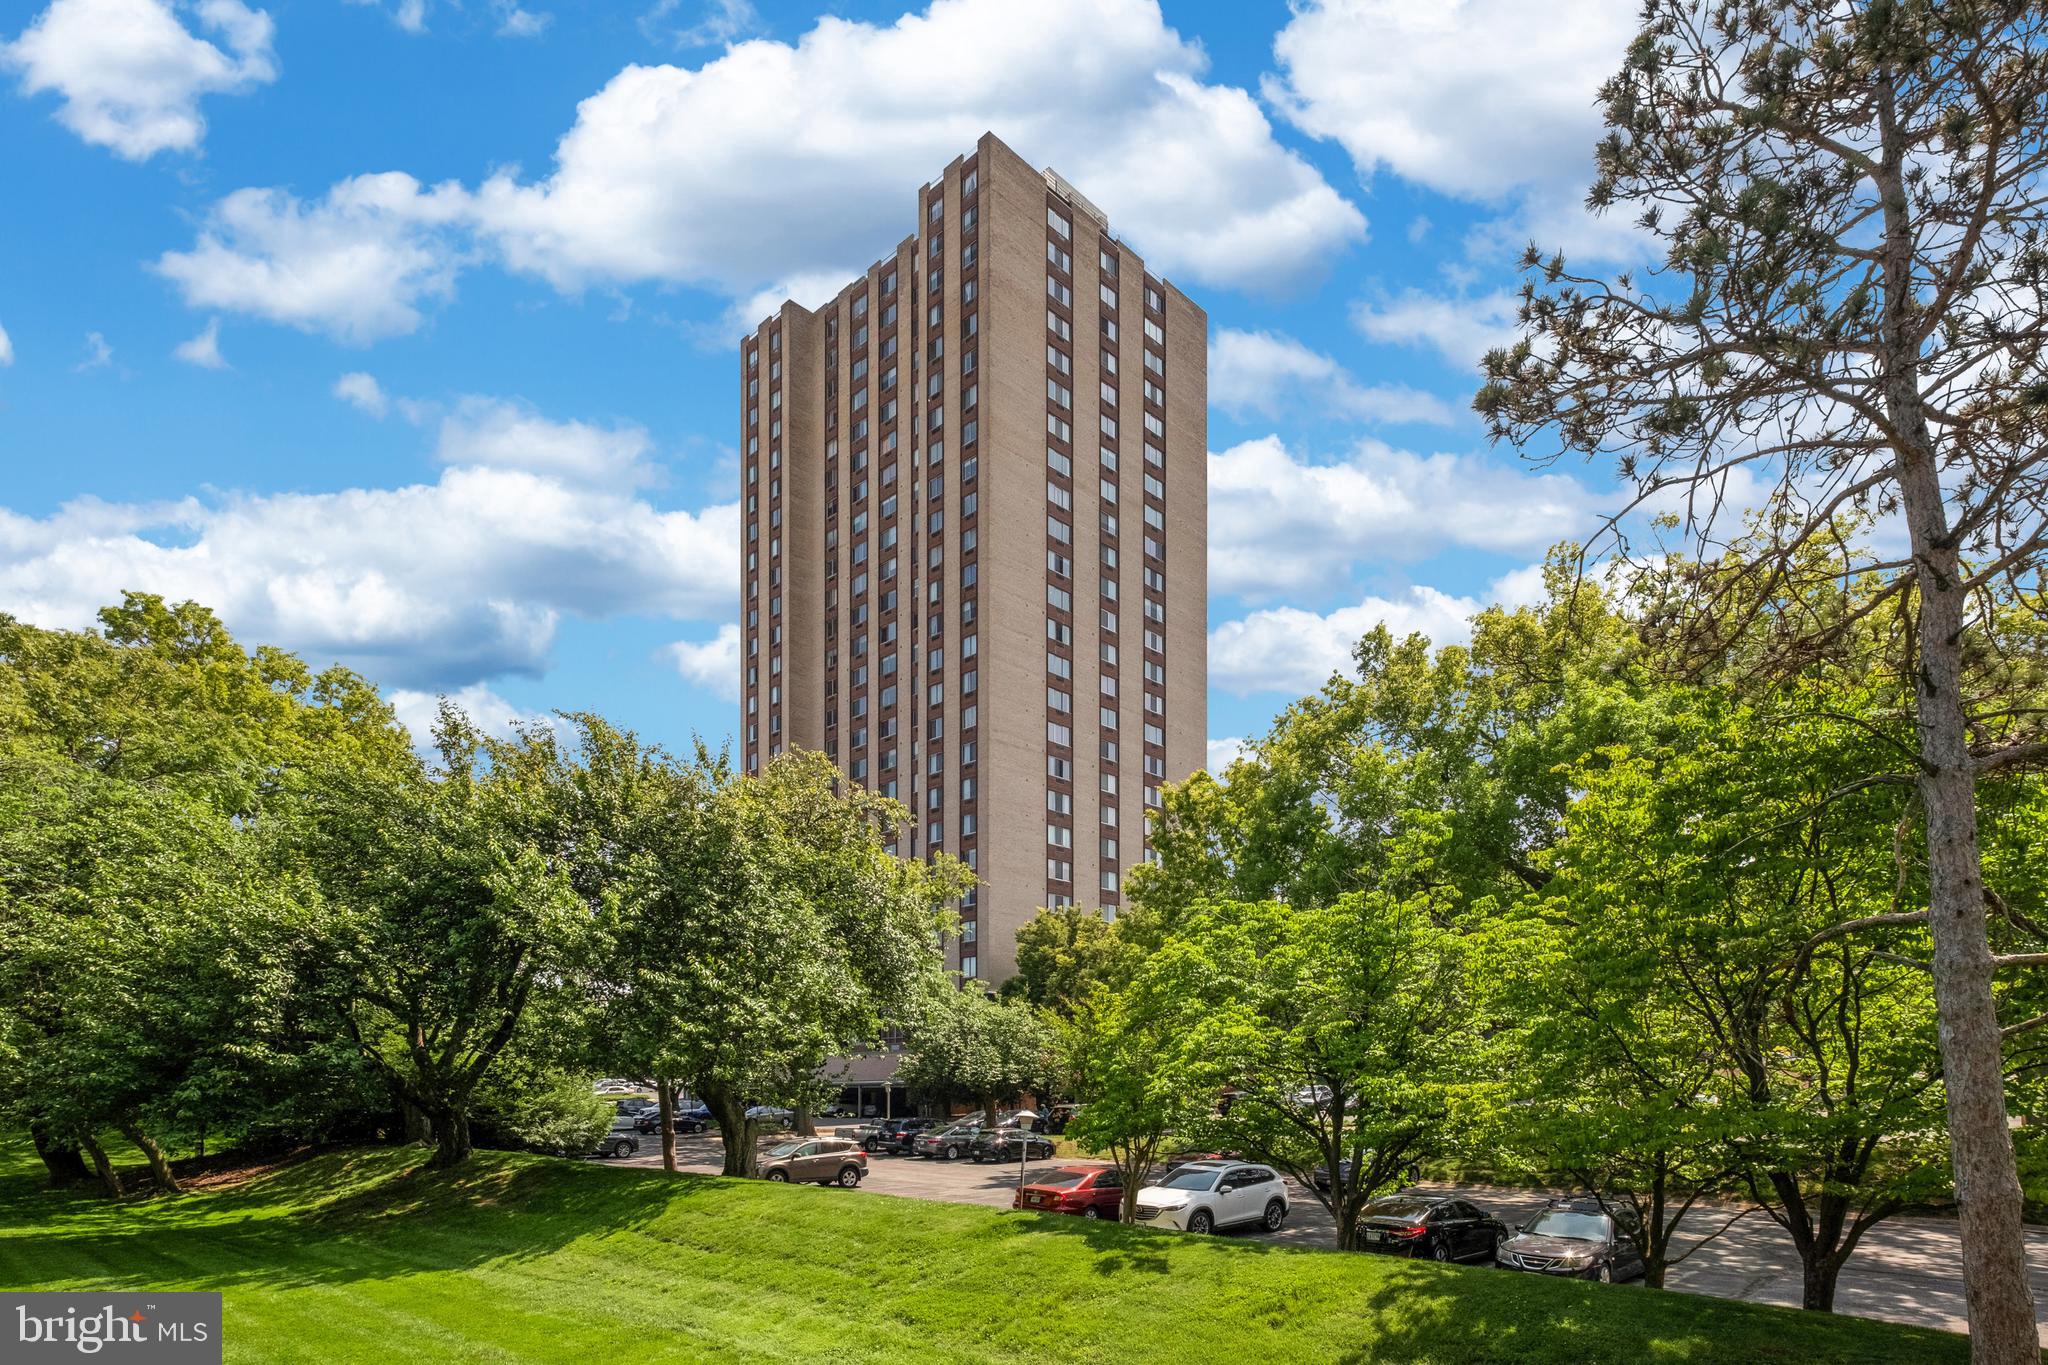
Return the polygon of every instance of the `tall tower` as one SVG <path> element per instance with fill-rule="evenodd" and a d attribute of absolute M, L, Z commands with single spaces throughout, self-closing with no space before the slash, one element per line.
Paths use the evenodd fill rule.
<path fill-rule="evenodd" d="M 966 860 L 981 882 L 961 903 L 962 933 L 949 950 L 962 973 L 996 983 L 1014 973 L 1016 931 L 1042 906 L 1077 904 L 1117 912 L 1127 871 L 1147 855 L 1146 818 L 1162 786 L 1203 766 L 1206 730 L 1206 313 L 1113 236 L 1103 213 L 1055 172 L 1036 170 L 990 133 L 917 193 L 915 232 L 817 311 L 786 303 L 742 342 L 742 764 L 750 772 L 792 746 L 824 750 L 850 778 L 902 801 L 912 814 L 895 851 L 909 858 L 945 851 Z"/>

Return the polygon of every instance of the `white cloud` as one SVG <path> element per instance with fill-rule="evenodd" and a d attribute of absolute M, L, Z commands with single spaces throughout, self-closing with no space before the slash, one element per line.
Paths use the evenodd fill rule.
<path fill-rule="evenodd" d="M 1262 109 L 1246 90 L 1202 83 L 1206 54 L 1164 24 L 1155 0 L 1063 0 L 1020 7 L 1009 0 L 939 0 L 884 27 L 827 15 L 795 43 L 742 41 L 699 67 L 629 65 L 579 105 L 576 123 L 557 144 L 553 172 L 535 181 L 501 169 L 472 191 L 451 183 L 428 190 L 401 172 L 358 177 L 305 204 L 281 189 L 242 189 L 217 205 L 193 251 L 166 253 L 157 264 L 195 306 L 232 308 L 359 342 L 416 329 L 423 301 L 445 296 L 479 244 L 513 270 L 542 276 L 563 290 L 650 282 L 696 284 L 742 300 L 772 281 L 845 279 L 904 235 L 906 194 L 995 128 L 1035 164 L 1051 163 L 1095 198 L 1155 270 L 1209 284 L 1272 290 L 1317 277 L 1337 252 L 1365 235 L 1364 217 L 1305 160 L 1279 143 Z M 930 78 L 875 80 L 874 72 L 931 73 Z"/>
<path fill-rule="evenodd" d="M 1205 770 L 1220 780 L 1228 765 L 1247 750 L 1246 741 L 1240 737 L 1211 738 L 1206 741 Z"/>
<path fill-rule="evenodd" d="M 499 0 L 493 5 L 500 18 L 497 32 L 499 36 L 521 38 L 537 37 L 542 35 L 552 23 L 554 16 L 550 13 L 529 11 L 516 4 Z"/>
<path fill-rule="evenodd" d="M 436 458 L 449 466 L 523 470 L 571 484 L 593 484 L 623 487 L 647 481 L 652 475 L 641 463 L 653 444 L 643 429 L 633 426 L 604 427 L 579 421 L 558 421 L 546 418 L 524 403 L 469 395 L 440 424 Z"/>
<path fill-rule="evenodd" d="M 1209 636 L 1209 675 L 1211 684 L 1238 695 L 1265 692 L 1305 694 L 1319 688 L 1333 672 L 1349 671 L 1351 650 L 1365 633 L 1384 622 L 1398 639 L 1419 631 L 1436 643 L 1459 643 L 1469 638 L 1469 618 L 1482 607 L 1474 598 L 1454 597 L 1423 585 L 1398 598 L 1368 596 L 1358 603 L 1323 615 L 1291 606 L 1259 611 L 1217 627 Z"/>
<path fill-rule="evenodd" d="M 459 187 L 443 185 L 428 191 L 409 175 L 388 172 L 339 182 L 321 200 L 305 202 L 280 189 L 241 189 L 214 206 L 192 250 L 164 253 L 155 268 L 174 283 L 190 306 L 244 312 L 357 344 L 412 331 L 421 323 L 420 302 L 449 295 L 463 257 L 447 234 L 467 203 Z"/>
<path fill-rule="evenodd" d="M 0 367 L 12 366 L 14 360 L 14 350 L 12 342 L 4 327 L 0 327 Z"/>
<path fill-rule="evenodd" d="M 738 511 L 734 503 L 692 511 L 662 510 L 630 492 L 552 473 L 564 446 L 562 435 L 528 418 L 532 449 L 513 448 L 509 428 L 469 449 L 488 463 L 447 467 L 435 482 L 312 494 L 231 494 L 156 504 L 76 501 L 40 519 L 0 510 L 0 609 L 45 625 L 80 626 L 127 588 L 198 600 L 217 609 L 240 635 L 302 650 L 315 660 L 340 659 L 396 686 L 424 689 L 465 685 L 500 673 L 541 671 L 564 614 L 593 620 L 624 613 L 694 620 L 728 617 L 737 592 Z"/>
<path fill-rule="evenodd" d="M 1491 200 L 1532 184 L 1590 180 L 1593 148 L 1601 129 L 1597 90 L 1619 67 L 1639 24 L 1639 7 L 1619 0 L 1559 0 L 1542 6 L 1522 0 L 1305 0 L 1274 43 L 1282 74 L 1266 80 L 1265 96 L 1304 131 L 1340 142 L 1364 175 L 1384 167 L 1409 180 L 1460 197 Z"/>
<path fill-rule="evenodd" d="M 1425 345 L 1434 348 L 1447 363 L 1460 370 L 1477 371 L 1488 350 L 1511 345 L 1516 337 L 1517 298 L 1504 291 L 1473 297 L 1436 295 L 1410 289 L 1394 296 L 1361 302 L 1353 309 L 1353 323 L 1371 340 L 1388 344 Z"/>
<path fill-rule="evenodd" d="M 741 637 L 738 624 L 729 622 L 721 626 L 716 637 L 708 641 L 676 641 L 667 646 L 664 652 L 678 672 L 686 679 L 724 701 L 737 702 L 740 696 Z"/>
<path fill-rule="evenodd" d="M 410 34 L 417 35 L 426 32 L 426 18 L 429 7 L 428 0 L 397 0 L 389 9 L 389 15 L 395 26 Z M 344 0 L 350 4 L 383 10 L 380 0 Z"/>
<path fill-rule="evenodd" d="M 219 349 L 219 319 L 214 317 L 200 333 L 180 343 L 174 348 L 173 355 L 178 359 L 202 368 L 215 369 L 227 369 L 229 365 Z"/>
<path fill-rule="evenodd" d="M 1346 460 L 1313 464 L 1292 455 L 1277 435 L 1250 440 L 1209 457 L 1209 575 L 1212 592 L 1248 597 L 1314 589 L 1346 581 L 1351 564 L 1359 560 L 1419 559 L 1453 544 L 1497 552 L 1536 552 L 1588 529 L 1595 514 L 1593 496 L 1569 476 L 1526 473 L 1510 464 L 1470 455 L 1438 454 L 1425 457 L 1370 440 L 1359 443 Z"/>
<path fill-rule="evenodd" d="M 749 0 L 711 0 L 702 6 L 701 17 L 697 23 L 679 27 L 673 25 L 673 18 L 684 6 L 684 0 L 661 0 L 639 18 L 639 26 L 643 35 L 651 41 L 668 41 L 678 49 L 725 44 L 743 35 L 757 31 L 762 27 L 760 17 Z"/>
<path fill-rule="evenodd" d="M 480 218 L 511 264 L 569 287 L 593 280 L 698 282 L 738 295 L 771 280 L 868 261 L 904 234 L 904 188 L 922 183 L 993 127 L 1025 157 L 1054 165 L 1097 200 L 1156 268 L 1215 283 L 1267 287 L 1310 276 L 1363 229 L 1363 218 L 1302 159 L 1282 147 L 1247 91 L 1201 83 L 1205 54 L 1165 25 L 1153 0 L 1071 0 L 1022 6 L 1003 0 L 937 0 L 885 27 L 827 16 L 795 43 L 747 40 L 700 67 L 629 66 L 582 104 L 545 180 L 495 175 L 478 192 Z M 874 80 L 883 72 L 935 72 L 933 79 Z"/>
<path fill-rule="evenodd" d="M 1271 418 L 1292 407 L 1308 407 L 1369 421 L 1449 423 L 1454 417 L 1451 406 L 1436 396 L 1404 385 L 1362 386 L 1334 360 L 1285 335 L 1225 328 L 1217 331 L 1210 352 L 1209 395 L 1213 402 L 1236 413 L 1255 412 Z"/>
<path fill-rule="evenodd" d="M 1543 564 L 1539 561 L 1503 574 L 1475 596 L 1451 595 L 1426 585 L 1413 586 L 1397 597 L 1373 595 L 1323 615 L 1289 606 L 1260 611 L 1219 626 L 1209 635 L 1209 665 L 1212 684 L 1238 695 L 1266 692 L 1302 695 L 1320 688 L 1333 672 L 1352 672 L 1352 649 L 1367 632 L 1384 623 L 1397 641 L 1419 631 L 1435 646 L 1469 643 L 1472 618 L 1494 604 L 1513 610 L 1544 601 Z M 1209 741 L 1212 772 L 1218 744 L 1242 744 L 1242 740 Z"/>
<path fill-rule="evenodd" d="M 384 696 L 412 737 L 415 747 L 423 751 L 430 751 L 442 699 L 449 701 L 483 732 L 502 738 L 510 737 L 516 725 L 551 723 L 551 716 L 519 708 L 484 684 L 476 683 L 449 691 L 430 691 L 402 688 L 391 689 Z"/>
<path fill-rule="evenodd" d="M 82 372 L 108 367 L 112 364 L 113 350 L 100 331 L 90 331 L 86 337 L 85 344 L 87 353 L 86 358 L 73 367 L 75 371 Z"/>
<path fill-rule="evenodd" d="M 343 375 L 337 380 L 332 389 L 333 396 L 347 402 L 374 417 L 382 419 L 388 409 L 388 398 L 374 376 L 364 372 L 351 372 Z"/>
<path fill-rule="evenodd" d="M 18 71 L 23 94 L 57 93 L 61 99 L 56 119 L 87 142 L 106 146 L 125 159 L 143 161 L 160 151 L 195 149 L 205 136 L 205 122 L 198 107 L 202 95 L 242 91 L 277 78 L 271 17 L 233 0 L 203 0 L 182 6 L 227 49 L 188 30 L 171 4 L 158 0 L 55 0 L 11 43 L 0 43 L 0 67 Z"/>

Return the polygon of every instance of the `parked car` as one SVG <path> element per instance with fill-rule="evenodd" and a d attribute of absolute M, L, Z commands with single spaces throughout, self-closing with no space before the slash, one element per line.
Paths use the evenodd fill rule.
<path fill-rule="evenodd" d="M 884 1151 L 908 1155 L 917 1136 L 934 1125 L 933 1119 L 914 1117 L 888 1119 L 875 1126 L 872 1136 L 856 1135 L 856 1139 L 870 1154 Z"/>
<path fill-rule="evenodd" d="M 629 1093 L 639 1088 L 624 1078 L 606 1078 L 597 1081 L 594 1085 L 593 1093 L 599 1095 L 612 1095 Z"/>
<path fill-rule="evenodd" d="M 756 1123 L 763 1128 L 778 1129 L 788 1128 L 791 1124 L 793 1112 L 786 1108 L 767 1105 L 757 1105 L 748 1108 L 744 1114 L 745 1118 Z"/>
<path fill-rule="evenodd" d="M 700 1105 L 688 1108 L 679 1107 L 674 1111 L 673 1122 L 675 1131 L 679 1133 L 702 1133 L 710 1122 L 709 1109 Z M 660 1129 L 660 1109 L 656 1106 L 637 1113 L 632 1120 L 632 1127 L 639 1133 L 658 1133 Z"/>
<path fill-rule="evenodd" d="M 816 1138 L 781 1143 L 765 1153 L 761 1168 L 763 1179 L 780 1182 L 810 1182 L 855 1188 L 867 1173 L 867 1154 L 847 1138 Z"/>
<path fill-rule="evenodd" d="M 1510 1234 L 1505 1223 L 1465 1200 L 1447 1196 L 1411 1194 L 1384 1197 L 1368 1202 L 1360 1212 L 1357 1245 L 1361 1250 L 1443 1261 L 1493 1261 L 1500 1242 Z"/>
<path fill-rule="evenodd" d="M 1197 1161 L 1181 1166 L 1157 1184 L 1149 1185 L 1138 1192 L 1135 1216 L 1139 1222 L 1203 1234 L 1222 1227 L 1256 1224 L 1275 1232 L 1284 1224 L 1290 1205 L 1285 1184 L 1270 1167 L 1223 1161 Z"/>
<path fill-rule="evenodd" d="M 1612 1282 L 1627 1279 L 1645 1272 L 1641 1254 L 1627 1227 L 1590 1195 L 1554 1199 L 1532 1220 L 1498 1243 L 1497 1264 L 1505 1269 Z"/>
<path fill-rule="evenodd" d="M 615 1112 L 620 1117 L 629 1119 L 640 1113 L 650 1111 L 658 1111 L 659 1107 L 658 1102 L 652 1099 L 635 1097 L 620 1099 L 615 1104 Z"/>
<path fill-rule="evenodd" d="M 597 1143 L 592 1155 L 603 1158 L 619 1158 L 638 1153 L 639 1143 L 637 1138 L 629 1134 L 614 1132 L 607 1135 Z"/>
<path fill-rule="evenodd" d="M 1080 1106 L 1072 1104 L 1061 1104 L 1053 1107 L 1050 1112 L 1044 1115 L 1033 1125 L 1034 1131 L 1054 1135 L 1062 1135 L 1073 1118 L 1079 1112 Z"/>
<path fill-rule="evenodd" d="M 911 1149 L 913 1155 L 953 1160 L 968 1153 L 980 1129 L 978 1124 L 955 1124 L 934 1128 L 917 1136 Z"/>
<path fill-rule="evenodd" d="M 1124 1187 L 1119 1170 L 1108 1166 L 1077 1166 L 1062 1168 L 1039 1175 L 1025 1184 L 1013 1198 L 1013 1208 L 1042 1212 L 1078 1215 L 1084 1218 L 1116 1220 L 1120 1213 Z"/>
<path fill-rule="evenodd" d="M 1290 1103 L 1299 1106 L 1310 1106 L 1320 1110 L 1329 1107 L 1333 1098 L 1333 1093 L 1329 1085 L 1315 1084 L 1298 1088 L 1290 1096 Z"/>
<path fill-rule="evenodd" d="M 978 1163 L 989 1161 L 1016 1162 L 1023 1160 L 1050 1160 L 1056 1153 L 1056 1144 L 1049 1138 L 1032 1133 L 1023 1133 L 1015 1128 L 982 1129 L 975 1136 L 970 1151 L 971 1158 Z"/>

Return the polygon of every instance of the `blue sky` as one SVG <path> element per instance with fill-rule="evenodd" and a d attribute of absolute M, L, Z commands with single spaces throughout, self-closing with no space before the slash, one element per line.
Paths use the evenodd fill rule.
<path fill-rule="evenodd" d="M 0 135 L 14 192 L 0 204 L 0 609 L 51 626 L 78 626 L 126 587 L 207 601 L 242 635 L 362 669 L 415 720 L 445 691 L 492 723 L 554 709 L 592 709 L 671 745 L 731 734 L 736 597 L 733 340 L 784 293 L 815 303 L 909 230 L 916 187 L 989 128 L 1102 203 L 1118 232 L 1207 307 L 1211 320 L 1211 739 L 1257 734 L 1378 620 L 1452 639 L 1477 604 L 1526 596 L 1545 545 L 1587 531 L 1607 501 L 1605 470 L 1542 469 L 1488 446 L 1467 407 L 1482 349 L 1507 334 L 1519 247 L 1532 238 L 1602 262 L 1631 257 L 1632 237 L 1578 209 L 1597 127 L 1592 96 L 1626 43 L 1634 0 L 1157 4 L 1142 0 L 942 0 L 928 7 L 449 0 L 58 0 L 0 6 Z"/>

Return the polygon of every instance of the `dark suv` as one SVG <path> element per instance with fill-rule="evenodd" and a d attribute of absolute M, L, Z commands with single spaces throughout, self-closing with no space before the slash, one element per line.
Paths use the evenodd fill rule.
<path fill-rule="evenodd" d="M 932 1125 L 934 1120 L 918 1117 L 885 1120 L 873 1136 L 863 1140 L 862 1145 L 869 1152 L 889 1152 L 908 1154 L 916 1137 Z"/>
<path fill-rule="evenodd" d="M 1611 1212 L 1589 1195 L 1551 1200 L 1535 1218 L 1498 1243 L 1496 1264 L 1505 1269 L 1611 1282 L 1628 1279 L 1645 1272 L 1640 1252 L 1631 1235 L 1632 1216 L 1623 1211 Z"/>

